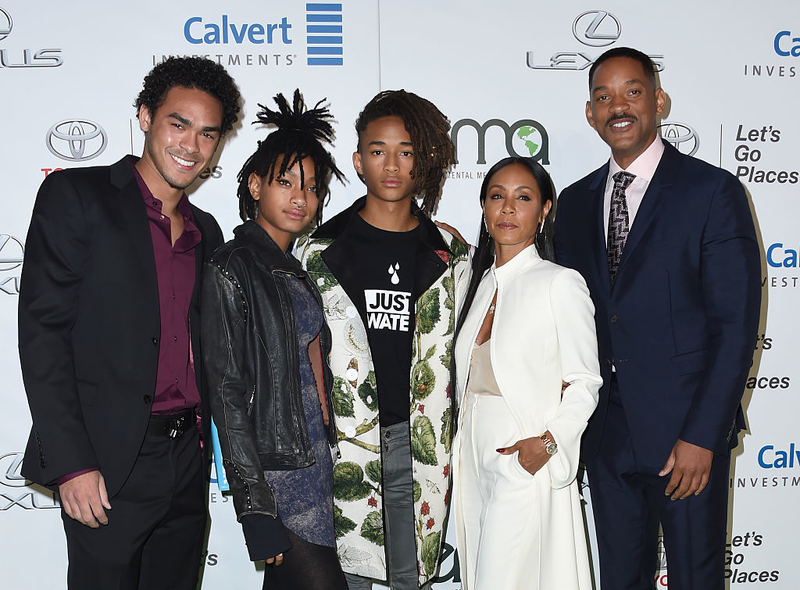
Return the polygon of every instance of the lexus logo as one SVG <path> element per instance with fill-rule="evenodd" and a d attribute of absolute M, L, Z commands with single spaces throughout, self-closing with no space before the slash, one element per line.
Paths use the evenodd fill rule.
<path fill-rule="evenodd" d="M 691 156 L 695 154 L 699 148 L 699 137 L 695 130 L 687 125 L 676 122 L 663 122 L 659 127 L 663 139 L 671 144 L 682 153 Z"/>
<path fill-rule="evenodd" d="M 0 234 L 0 291 L 10 295 L 15 295 L 19 293 L 19 273 L 17 272 L 9 277 L 2 276 L 8 271 L 13 271 L 19 268 L 23 261 L 24 248 L 22 242 L 16 238 L 12 236 L 4 234 Z"/>
<path fill-rule="evenodd" d="M 64 160 L 78 162 L 90 160 L 99 156 L 107 148 L 107 135 L 101 126 L 89 120 L 66 120 L 55 124 L 49 129 L 46 138 L 46 146 L 52 154 Z"/>
<path fill-rule="evenodd" d="M 0 40 L 4 39 L 10 34 L 13 27 L 13 20 L 8 12 L 7 12 L 2 8 L 0 8 Z"/>
<path fill-rule="evenodd" d="M 585 45 L 593 47 L 602 47 L 610 45 L 620 38 L 622 32 L 622 28 L 619 20 L 613 15 L 605 11 L 601 11 L 594 10 L 582 13 L 574 20 L 572 28 L 573 34 L 578 41 Z"/>
<path fill-rule="evenodd" d="M 0 484 L 10 487 L 24 487 L 26 484 L 26 480 L 20 473 L 24 454 L 20 452 L 12 452 L 0 456 Z"/>

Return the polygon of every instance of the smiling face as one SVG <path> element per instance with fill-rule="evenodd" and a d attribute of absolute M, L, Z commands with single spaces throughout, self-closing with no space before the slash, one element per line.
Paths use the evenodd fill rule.
<path fill-rule="evenodd" d="M 483 207 L 488 231 L 494 241 L 498 266 L 514 257 L 519 252 L 534 242 L 539 226 L 550 210 L 551 202 L 547 201 L 543 206 L 539 185 L 530 170 L 522 164 L 514 163 L 506 166 L 494 173 L 488 181 Z"/>
<path fill-rule="evenodd" d="M 414 162 L 414 154 L 411 138 L 401 118 L 397 116 L 386 116 L 371 121 L 359 137 L 359 150 L 353 154 L 354 167 L 367 186 L 367 198 L 388 202 L 398 202 L 411 197 L 414 190 L 415 182 L 411 175 Z"/>
<path fill-rule="evenodd" d="M 303 233 L 314 220 L 317 211 L 318 199 L 316 192 L 316 185 L 314 161 L 310 157 L 306 157 L 299 163 L 295 162 L 293 166 L 287 169 L 283 176 L 273 178 L 272 182 L 267 182 L 268 176 L 263 178 L 254 173 L 250 175 L 248 185 L 253 199 L 257 201 L 257 212 L 255 220 L 270 236 L 280 248 L 286 251 L 294 238 Z M 277 159 L 274 170 L 280 169 L 281 159 Z M 301 182 L 301 167 L 304 182 Z"/>
<path fill-rule="evenodd" d="M 177 86 L 170 89 L 160 107 L 152 114 L 146 106 L 140 106 L 139 116 L 140 126 L 145 135 L 145 145 L 143 154 L 136 166 L 150 190 L 158 197 L 180 196 L 185 188 L 189 186 L 209 163 L 219 143 L 221 134 L 222 108 L 219 100 L 204 91 Z"/>
<path fill-rule="evenodd" d="M 655 140 L 657 133 L 657 116 L 663 112 L 665 104 L 665 94 L 661 88 L 655 88 L 651 78 L 638 61 L 627 57 L 614 57 L 600 64 L 597 68 L 592 81 L 591 95 L 586 107 L 586 116 L 589 123 L 610 147 L 615 160 L 624 170 Z"/>

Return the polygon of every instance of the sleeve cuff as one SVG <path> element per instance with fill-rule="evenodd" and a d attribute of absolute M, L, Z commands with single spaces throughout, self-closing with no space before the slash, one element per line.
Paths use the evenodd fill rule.
<path fill-rule="evenodd" d="M 251 561 L 264 560 L 275 556 L 286 551 L 292 547 L 285 529 L 280 518 L 262 514 L 248 514 L 241 517 L 241 523 L 249 555 Z"/>

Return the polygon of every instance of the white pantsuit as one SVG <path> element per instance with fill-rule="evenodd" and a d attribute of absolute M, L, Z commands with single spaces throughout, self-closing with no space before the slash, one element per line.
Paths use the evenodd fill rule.
<path fill-rule="evenodd" d="M 581 433 L 596 406 L 600 381 L 593 309 L 585 283 L 578 273 L 541 259 L 532 245 L 499 268 L 492 267 L 481 282 L 455 346 L 458 398 L 461 403 L 454 449 L 454 514 L 464 590 L 592 590 L 584 523 L 576 479 Z M 467 393 L 474 342 L 496 289 L 497 297 L 491 337 L 485 344 L 499 395 Z M 549 429 L 559 450 L 535 476 L 520 466 L 517 455 L 500 455 L 495 449 L 512 445 L 518 440 L 538 436 Z M 562 396 L 561 381 L 569 384 Z"/>

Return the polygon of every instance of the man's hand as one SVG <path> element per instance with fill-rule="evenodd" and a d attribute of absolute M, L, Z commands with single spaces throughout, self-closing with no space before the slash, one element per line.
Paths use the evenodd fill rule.
<path fill-rule="evenodd" d="M 667 461 L 659 474 L 662 478 L 672 472 L 672 476 L 665 489 L 665 494 L 673 500 L 684 499 L 692 495 L 699 495 L 708 484 L 713 456 L 713 452 L 704 448 L 679 439 L 674 446 Z"/>
<path fill-rule="evenodd" d="M 544 442 L 537 436 L 517 441 L 514 445 L 510 447 L 497 449 L 497 452 L 504 455 L 512 455 L 519 451 L 518 461 L 525 470 L 534 475 L 546 464 L 550 457 L 546 450 Z M 552 435 L 548 432 L 548 436 L 553 440 Z"/>
<path fill-rule="evenodd" d="M 59 493 L 62 505 L 67 515 L 80 523 L 93 528 L 99 528 L 100 524 L 105 525 L 109 522 L 104 509 L 111 509 L 103 476 L 99 471 L 95 470 L 78 476 L 59 486 Z"/>

